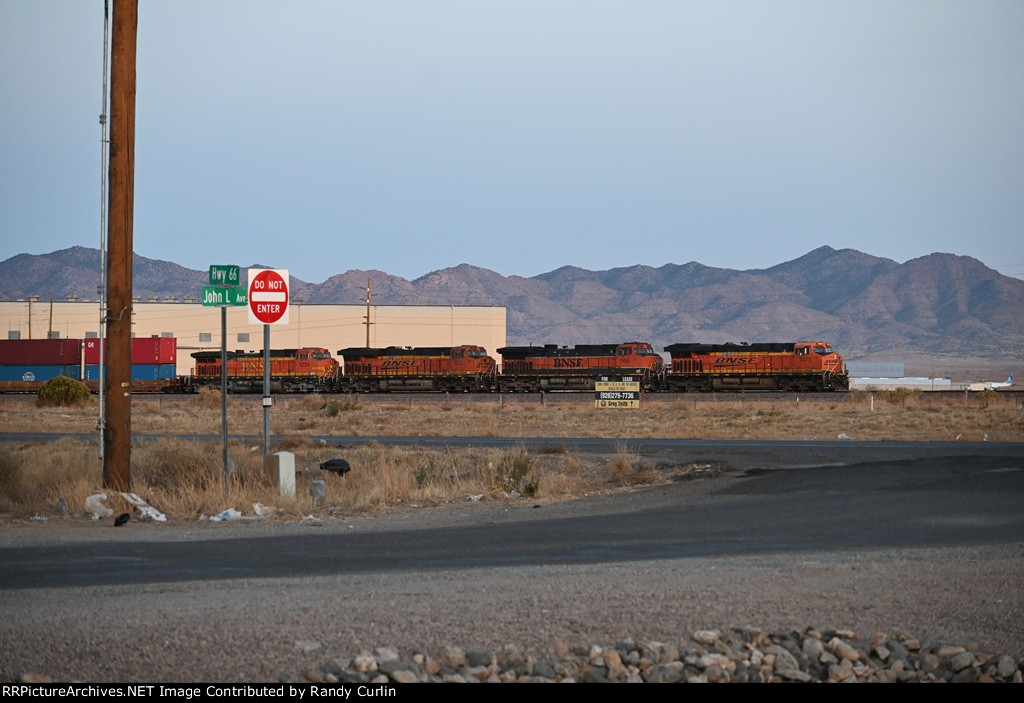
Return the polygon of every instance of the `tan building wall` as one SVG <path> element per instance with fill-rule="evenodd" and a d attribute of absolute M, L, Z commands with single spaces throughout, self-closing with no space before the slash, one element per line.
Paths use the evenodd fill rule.
<path fill-rule="evenodd" d="M 483 346 L 497 359 L 496 349 L 506 345 L 506 308 L 496 306 L 393 306 L 371 305 L 370 346 L 447 346 L 470 344 Z M 136 302 L 133 307 L 133 333 L 135 337 L 170 336 L 178 339 L 178 374 L 190 374 L 192 364 L 191 352 L 201 350 L 219 350 L 221 345 L 221 316 L 219 308 L 179 302 Z M 292 304 L 289 310 L 289 324 L 271 326 L 271 348 L 324 347 L 334 354 L 341 348 L 366 346 L 365 305 Z M 40 300 L 30 303 L 26 301 L 0 301 L 0 338 L 9 339 L 14 331 L 23 339 L 31 338 L 42 339 L 52 332 L 62 338 L 83 338 L 96 335 L 99 330 L 98 302 L 53 302 Z M 227 349 L 255 351 L 263 348 L 263 325 L 249 325 L 247 307 L 227 308 Z"/>

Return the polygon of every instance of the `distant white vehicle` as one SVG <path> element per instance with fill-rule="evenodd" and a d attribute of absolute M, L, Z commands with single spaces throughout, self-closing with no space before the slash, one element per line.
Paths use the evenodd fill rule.
<path fill-rule="evenodd" d="M 974 383 L 970 384 L 969 390 L 974 391 L 979 391 L 994 390 L 1001 388 L 1009 387 L 1013 385 L 1013 376 L 1011 372 L 1006 381 L 1001 383 L 992 381 L 988 382 Z"/>

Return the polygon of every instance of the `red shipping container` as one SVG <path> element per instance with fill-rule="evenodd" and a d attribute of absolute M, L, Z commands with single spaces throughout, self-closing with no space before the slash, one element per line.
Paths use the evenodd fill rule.
<path fill-rule="evenodd" d="M 95 365 L 99 364 L 99 348 L 100 340 L 97 338 L 88 338 L 84 340 L 84 354 L 86 365 Z"/>
<path fill-rule="evenodd" d="M 0 365 L 72 365 L 81 363 L 81 339 L 31 339 L 29 340 L 0 340 Z"/>
<path fill-rule="evenodd" d="M 147 337 L 145 338 L 133 338 L 131 341 L 131 362 L 133 365 L 138 364 L 153 364 L 158 363 L 161 337 Z"/>
<path fill-rule="evenodd" d="M 177 348 L 177 342 L 176 338 L 169 338 L 161 337 L 160 340 L 158 357 L 155 363 L 162 364 L 176 364 Z"/>
<path fill-rule="evenodd" d="M 176 364 L 176 338 L 146 337 L 144 338 L 133 338 L 131 346 L 131 364 Z M 85 339 L 85 356 L 86 364 L 91 365 L 99 364 L 99 353 L 100 339 Z M 104 352 L 107 346 L 104 342 Z"/>

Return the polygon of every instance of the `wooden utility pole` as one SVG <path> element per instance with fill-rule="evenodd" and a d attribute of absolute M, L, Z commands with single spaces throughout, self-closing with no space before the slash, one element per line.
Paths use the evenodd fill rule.
<path fill-rule="evenodd" d="M 109 248 L 108 263 L 107 375 L 106 379 L 107 405 L 104 440 L 103 485 L 113 490 L 126 491 L 131 490 L 131 344 L 135 113 L 138 0 L 113 0 L 111 44 L 111 75 L 108 234 Z"/>
<path fill-rule="evenodd" d="M 371 278 L 368 276 L 366 291 L 366 313 L 365 317 L 366 333 L 366 348 L 370 348 L 370 327 L 372 323 L 370 314 L 371 310 Z"/>

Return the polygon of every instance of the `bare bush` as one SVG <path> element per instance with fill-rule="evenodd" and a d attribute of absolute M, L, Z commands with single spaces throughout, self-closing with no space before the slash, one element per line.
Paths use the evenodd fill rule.
<path fill-rule="evenodd" d="M 611 471 L 610 483 L 620 486 L 651 482 L 653 477 L 652 473 L 643 467 L 639 454 L 634 451 L 630 451 L 627 445 L 621 444 L 617 446 L 615 454 L 609 460 Z"/>
<path fill-rule="evenodd" d="M 919 389 L 907 388 L 899 388 L 889 391 L 883 391 L 885 400 L 890 404 L 904 407 L 917 401 L 922 396 L 923 391 Z"/>
<path fill-rule="evenodd" d="M 501 493 L 510 493 L 514 491 L 527 496 L 535 496 L 539 492 L 540 484 L 540 477 L 534 467 L 533 458 L 525 447 L 520 446 L 502 452 L 496 464 L 490 461 L 487 473 L 487 489 Z"/>

